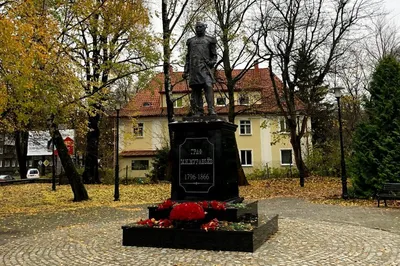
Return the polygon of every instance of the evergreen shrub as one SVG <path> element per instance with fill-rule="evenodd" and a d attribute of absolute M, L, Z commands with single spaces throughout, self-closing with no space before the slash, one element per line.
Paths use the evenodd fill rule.
<path fill-rule="evenodd" d="M 355 132 L 353 140 L 353 153 L 350 158 L 349 171 L 354 191 L 357 195 L 366 196 L 374 196 L 382 187 L 385 182 L 400 182 L 400 78 L 400 64 L 394 56 L 387 56 L 380 60 L 374 71 L 370 85 L 370 98 L 365 105 L 366 119 L 360 123 Z"/>

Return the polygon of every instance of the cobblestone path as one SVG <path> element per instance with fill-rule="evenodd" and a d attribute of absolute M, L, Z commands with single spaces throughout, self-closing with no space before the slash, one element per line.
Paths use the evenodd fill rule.
<path fill-rule="evenodd" d="M 389 232 L 358 226 L 334 222 L 314 221 L 302 218 L 291 218 L 279 219 L 279 231 L 254 253 L 230 252 L 218 252 L 198 250 L 184 250 L 136 247 L 125 247 L 121 245 L 122 233 L 121 226 L 132 221 L 127 219 L 109 222 L 74 225 L 57 228 L 49 231 L 10 240 L 0 246 L 0 264 L 9 266 L 22 265 L 185 265 L 312 265 L 400 265 L 400 235 Z"/>

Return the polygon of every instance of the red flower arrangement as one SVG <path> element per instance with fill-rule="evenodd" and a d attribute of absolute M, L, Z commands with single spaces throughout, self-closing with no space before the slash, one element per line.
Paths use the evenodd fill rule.
<path fill-rule="evenodd" d="M 214 200 L 210 202 L 211 208 L 215 210 L 226 210 L 226 202 L 219 202 L 215 200 Z"/>
<path fill-rule="evenodd" d="M 156 220 L 153 218 L 151 219 L 141 220 L 137 222 L 137 224 L 142 225 L 148 227 L 155 227 L 164 228 L 168 228 L 172 226 L 172 222 L 168 219 L 164 219 Z"/>
<path fill-rule="evenodd" d="M 203 209 L 207 209 L 209 206 L 209 202 L 207 201 L 201 201 L 197 203 L 199 204 L 199 205 L 203 207 Z"/>
<path fill-rule="evenodd" d="M 137 224 L 142 225 L 149 227 L 153 227 L 156 220 L 153 218 L 154 219 L 150 219 L 142 220 L 141 218 L 141 220 L 137 222 Z"/>
<path fill-rule="evenodd" d="M 201 201 L 197 203 L 205 209 L 210 208 L 216 210 L 226 210 L 226 202 L 221 202 L 214 200 L 209 202 L 207 201 Z"/>
<path fill-rule="evenodd" d="M 176 202 L 171 200 L 172 199 L 168 199 L 159 205 L 158 206 L 158 210 L 170 209 L 171 208 L 176 204 Z"/>
<path fill-rule="evenodd" d="M 209 222 L 202 225 L 201 224 L 201 229 L 207 231 L 212 231 L 216 230 L 219 226 L 219 222 L 218 219 L 215 218 Z"/>
<path fill-rule="evenodd" d="M 171 220 L 167 219 L 160 219 L 158 222 L 158 226 L 161 228 L 168 228 L 172 226 L 172 224 Z"/>
<path fill-rule="evenodd" d="M 171 210 L 169 218 L 172 220 L 186 221 L 201 220 L 205 218 L 205 213 L 203 207 L 198 204 L 199 203 L 189 202 L 185 202 L 187 203 L 182 203 L 177 205 Z"/>

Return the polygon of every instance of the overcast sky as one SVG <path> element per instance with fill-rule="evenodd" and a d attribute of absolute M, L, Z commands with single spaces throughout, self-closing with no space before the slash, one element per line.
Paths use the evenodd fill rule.
<path fill-rule="evenodd" d="M 400 26 L 400 0 L 385 0 L 385 6 L 386 10 L 390 12 L 389 18 L 393 18 L 393 19 L 395 23 Z"/>

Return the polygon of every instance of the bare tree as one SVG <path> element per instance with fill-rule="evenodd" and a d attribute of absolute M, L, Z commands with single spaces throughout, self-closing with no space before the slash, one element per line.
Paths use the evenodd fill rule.
<path fill-rule="evenodd" d="M 379 60 L 386 56 L 390 55 L 394 55 L 398 57 L 400 54 L 400 37 L 398 33 L 398 27 L 388 22 L 387 16 L 381 16 L 373 20 L 371 29 L 372 35 L 365 44 L 365 49 L 369 57 L 372 61 L 372 65 L 375 66 Z"/>
<path fill-rule="evenodd" d="M 190 28 L 190 25 L 196 17 L 199 10 L 204 6 L 204 1 L 199 1 L 195 9 L 189 9 L 189 0 L 162 0 L 162 11 L 161 13 L 163 29 L 163 62 L 164 84 L 164 89 L 166 96 L 167 110 L 168 122 L 174 122 L 173 98 L 172 95 L 173 84 L 171 82 L 171 71 L 172 66 L 171 62 L 172 58 L 171 57 L 173 52 L 180 43 L 182 39 Z M 188 20 L 185 25 L 181 28 L 182 24 L 182 17 Z M 177 35 L 176 32 L 177 28 L 182 30 Z M 169 130 L 170 139 L 172 139 L 172 132 Z"/>
<path fill-rule="evenodd" d="M 142 1 L 132 0 L 128 1 L 112 0 L 86 0 L 84 1 L 71 2 L 64 8 L 63 19 L 63 30 L 62 40 L 66 51 L 75 62 L 76 71 L 81 78 L 83 104 L 86 106 L 88 118 L 88 131 L 86 137 L 86 151 L 85 170 L 83 174 L 84 183 L 99 183 L 98 166 L 99 153 L 98 148 L 100 133 L 99 124 L 104 108 L 104 104 L 108 99 L 110 88 L 117 81 L 133 75 L 137 75 L 157 64 L 157 54 L 152 47 L 155 41 L 148 29 L 149 23 L 148 10 Z"/>
<path fill-rule="evenodd" d="M 217 36 L 220 59 L 216 66 L 222 66 L 225 76 L 225 83 L 228 93 L 228 99 L 229 103 L 228 120 L 233 123 L 236 115 L 235 107 L 234 92 L 238 84 L 247 72 L 258 63 L 258 46 L 253 44 L 253 40 L 257 38 L 258 31 L 252 27 L 251 22 L 252 9 L 257 1 L 255 0 L 225 0 L 223 1 L 213 0 L 213 12 L 211 17 L 216 25 L 215 32 Z M 232 75 L 235 69 L 239 70 L 238 74 Z"/>
<path fill-rule="evenodd" d="M 295 67 L 296 57 L 301 48 L 306 58 L 314 58 L 315 70 L 314 76 L 308 85 L 309 95 L 324 83 L 333 66 L 348 50 L 354 42 L 362 38 L 363 31 L 361 22 L 374 15 L 379 10 L 378 1 L 364 0 L 351 1 L 347 0 L 262 0 L 259 5 L 259 15 L 260 29 L 263 36 L 262 41 L 262 57 L 269 62 L 270 74 L 277 103 L 290 129 L 290 140 L 293 148 L 295 161 L 300 174 L 300 185 L 304 187 L 304 179 L 309 173 L 302 157 L 301 146 L 301 140 L 306 131 L 307 123 L 312 107 L 312 101 L 305 102 L 302 108 L 304 112 L 301 121 L 297 122 L 297 117 L 300 105 L 296 95 L 298 90 L 299 74 Z M 278 84 L 274 78 L 278 74 L 282 80 L 282 84 Z"/>
<path fill-rule="evenodd" d="M 244 110 L 238 111 L 235 107 L 234 91 L 238 89 L 237 85 L 249 70 L 257 64 L 258 54 L 258 46 L 253 44 L 253 39 L 258 39 L 257 35 L 258 31 L 253 27 L 251 22 L 252 10 L 257 0 L 212 0 L 205 14 L 215 25 L 214 33 L 218 41 L 218 47 L 219 59 L 215 67 L 222 67 L 225 77 L 216 80 L 225 83 L 220 85 L 226 87 L 228 95 L 228 120 L 233 124 L 237 114 Z M 239 177 L 239 185 L 248 185 L 247 181 L 240 163 L 238 150 L 237 157 Z M 235 69 L 239 71 L 234 74 Z"/>
<path fill-rule="evenodd" d="M 398 27 L 388 22 L 388 14 L 372 18 L 368 31 L 368 36 L 362 42 L 357 44 L 350 48 L 345 57 L 337 61 L 334 67 L 334 81 L 346 89 L 345 96 L 343 99 L 343 125 L 344 141 L 345 147 L 350 145 L 352 141 L 352 137 L 356 127 L 363 118 L 362 102 L 369 97 L 369 87 L 371 74 L 379 60 L 389 55 L 393 55 L 399 58 L 400 54 L 400 37 L 398 34 Z M 348 147 L 345 151 L 352 151 Z"/>
<path fill-rule="evenodd" d="M 339 84 L 345 89 L 345 98 L 343 98 L 343 127 L 345 135 L 345 144 L 349 145 L 351 141 L 351 137 L 357 125 L 362 119 L 362 108 L 361 106 L 363 101 L 368 94 L 368 90 L 370 79 L 370 71 L 373 66 L 372 61 L 368 59 L 368 51 L 365 49 L 361 51 L 355 47 L 350 49 L 345 58 L 339 60 L 335 67 L 336 70 L 334 74 L 335 82 Z"/>

